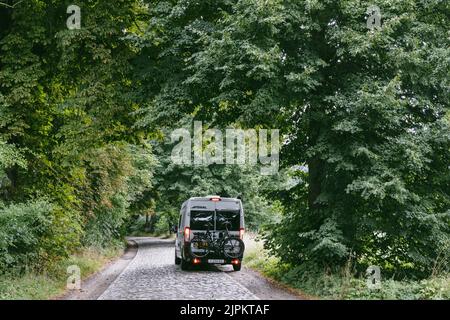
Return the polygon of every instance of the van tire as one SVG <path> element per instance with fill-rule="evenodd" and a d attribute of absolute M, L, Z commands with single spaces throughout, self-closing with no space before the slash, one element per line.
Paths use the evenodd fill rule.
<path fill-rule="evenodd" d="M 241 263 L 237 264 L 238 265 L 234 264 L 233 265 L 233 270 L 236 271 L 236 272 L 241 270 Z"/>
<path fill-rule="evenodd" d="M 190 266 L 190 263 L 184 259 L 182 257 L 180 263 L 181 267 L 182 268 L 180 269 L 184 271 L 189 270 Z"/>
<path fill-rule="evenodd" d="M 176 251 L 175 254 L 175 265 L 180 265 L 181 263 L 181 259 L 176 256 Z"/>

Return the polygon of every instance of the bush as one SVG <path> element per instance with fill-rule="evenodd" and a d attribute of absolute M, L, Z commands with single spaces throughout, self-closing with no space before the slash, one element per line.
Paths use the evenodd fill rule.
<path fill-rule="evenodd" d="M 58 258 L 66 256 L 70 253 L 77 244 L 77 240 L 79 236 L 79 225 L 76 220 L 70 219 L 70 215 L 64 214 L 61 208 L 51 203 L 47 200 L 42 199 L 40 200 L 35 200 L 24 203 L 0 207 L 0 273 L 15 271 L 23 271 L 28 268 L 42 267 L 47 266 L 49 262 L 53 262 Z"/>
<path fill-rule="evenodd" d="M 319 269 L 315 266 L 310 264 L 304 264 L 299 266 L 286 268 L 285 264 L 280 270 L 285 269 L 276 273 L 270 272 L 274 268 L 270 264 L 264 267 L 264 271 L 272 277 L 307 294 L 327 299 L 362 299 L 391 300 L 446 299 L 450 299 L 450 277 L 445 275 L 437 277 L 433 277 L 419 281 L 407 280 L 381 279 L 381 285 L 380 289 L 368 289 L 365 278 L 357 276 L 348 270 L 343 269 L 339 272 L 331 272 Z"/>
<path fill-rule="evenodd" d="M 124 235 L 125 222 L 128 217 L 127 209 L 128 207 L 128 203 L 123 195 L 117 194 L 112 197 L 110 203 L 103 205 L 98 206 L 100 207 L 94 209 L 94 215 L 90 218 L 85 227 L 85 235 L 83 239 L 83 244 L 86 246 L 101 247 L 107 247 L 111 245 L 115 242 L 120 242 L 120 238 Z"/>
<path fill-rule="evenodd" d="M 50 214 L 53 209 L 52 205 L 45 201 L 35 201 L 30 203 L 7 206 L 0 209 L 0 267 L 3 272 L 11 268 L 28 265 L 32 262 L 38 261 L 41 254 L 42 254 L 41 239 L 48 235 L 52 223 Z"/>
<path fill-rule="evenodd" d="M 128 232 L 127 233 L 132 236 L 138 236 L 144 233 L 145 232 L 146 222 L 146 217 L 143 215 L 138 215 L 134 217 L 133 217 L 128 221 L 127 228 Z"/>
<path fill-rule="evenodd" d="M 166 214 L 158 216 L 157 222 L 155 224 L 154 233 L 157 235 L 162 235 L 169 234 L 171 223 L 171 222 L 175 220 L 171 220 L 170 218 L 171 217 Z"/>
<path fill-rule="evenodd" d="M 53 205 L 53 209 L 51 213 L 52 224 L 47 236 L 42 239 L 42 246 L 43 250 L 42 255 L 46 263 L 41 267 L 47 267 L 51 264 L 57 263 L 57 260 L 67 258 L 72 253 L 76 251 L 80 248 L 80 242 L 83 232 L 81 220 L 79 212 L 72 209 L 60 207 L 60 206 Z"/>
<path fill-rule="evenodd" d="M 299 265 L 283 263 L 281 259 L 270 254 L 263 246 L 263 242 L 253 242 L 247 235 L 246 242 L 246 250 L 244 262 L 247 267 L 258 270 L 267 276 L 288 286 L 299 290 L 303 294 L 312 298 L 333 299 L 399 299 L 403 300 L 418 299 L 450 299 L 450 274 L 443 272 L 422 280 L 395 280 L 386 276 L 383 268 L 381 276 L 381 287 L 377 289 L 369 289 L 363 275 L 358 275 L 355 271 L 354 265 L 348 260 L 345 267 L 332 269 L 320 267 L 313 262 L 305 262 Z"/>
<path fill-rule="evenodd" d="M 28 272 L 19 275 L 15 274 L 10 274 L 0 275 L 0 300 L 9 300 L 50 299 L 59 297 L 65 291 L 67 278 L 67 268 L 72 265 L 76 265 L 80 267 L 81 275 L 83 279 L 97 271 L 107 262 L 123 253 L 123 246 L 118 246 L 105 249 L 93 248 L 85 248 L 67 258 L 53 264 L 51 268 L 44 273 Z"/>

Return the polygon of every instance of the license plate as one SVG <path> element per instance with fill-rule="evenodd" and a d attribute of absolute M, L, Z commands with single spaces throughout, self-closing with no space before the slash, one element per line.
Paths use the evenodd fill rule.
<path fill-rule="evenodd" d="M 213 264 L 223 264 L 225 261 L 222 259 L 210 259 L 209 258 L 208 263 Z"/>
<path fill-rule="evenodd" d="M 196 242 L 195 244 L 194 242 L 194 247 L 200 249 L 209 247 L 208 246 L 208 242 Z"/>

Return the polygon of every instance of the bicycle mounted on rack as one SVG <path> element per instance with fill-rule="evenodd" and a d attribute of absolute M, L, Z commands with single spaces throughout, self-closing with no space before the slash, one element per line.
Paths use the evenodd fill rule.
<path fill-rule="evenodd" d="M 231 264 L 236 272 L 240 270 L 245 247 L 243 240 L 242 242 L 244 231 L 244 213 L 241 199 L 235 198 L 223 198 L 219 196 L 209 196 L 205 197 L 193 197 L 184 202 L 181 208 L 178 224 L 172 227 L 176 233 L 175 250 L 175 264 L 181 265 L 181 270 L 188 270 L 192 265 L 207 264 Z"/>
<path fill-rule="evenodd" d="M 226 228 L 225 232 L 219 234 L 216 240 L 213 233 L 210 232 L 211 225 L 207 224 L 208 228 L 205 233 L 201 232 L 194 233 L 194 238 L 192 239 L 190 248 L 192 256 L 196 258 L 204 258 L 209 256 L 216 257 L 224 256 L 231 259 L 237 259 L 242 256 L 245 248 L 244 242 L 236 236 L 230 236 L 229 231 L 231 223 L 227 222 L 225 224 Z"/>

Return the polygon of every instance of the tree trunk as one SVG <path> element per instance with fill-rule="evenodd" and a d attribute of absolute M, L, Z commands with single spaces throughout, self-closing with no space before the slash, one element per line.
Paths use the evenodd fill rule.
<path fill-rule="evenodd" d="M 319 208 L 319 205 L 315 202 L 321 192 L 321 186 L 323 171 L 323 163 L 318 157 L 314 157 L 308 161 L 308 170 L 309 170 L 308 174 L 309 178 L 308 203 L 310 210 L 315 210 Z"/>
<path fill-rule="evenodd" d="M 320 205 L 316 203 L 316 201 L 322 190 L 322 184 L 324 172 L 323 160 L 320 159 L 320 155 L 316 154 L 307 160 L 308 168 L 308 181 L 309 185 L 308 196 L 308 205 L 310 210 L 314 211 L 318 209 Z M 309 148 L 313 147 L 317 145 L 321 132 L 321 128 L 324 124 L 319 120 L 315 118 L 319 115 L 312 111 L 309 122 L 308 136 L 309 138 Z"/>
<path fill-rule="evenodd" d="M 7 177 L 9 181 L 9 186 L 8 186 L 6 191 L 5 198 L 9 201 L 13 199 L 16 193 L 17 184 L 18 176 L 18 170 L 17 166 L 15 166 L 6 170 L 5 170 Z"/>

